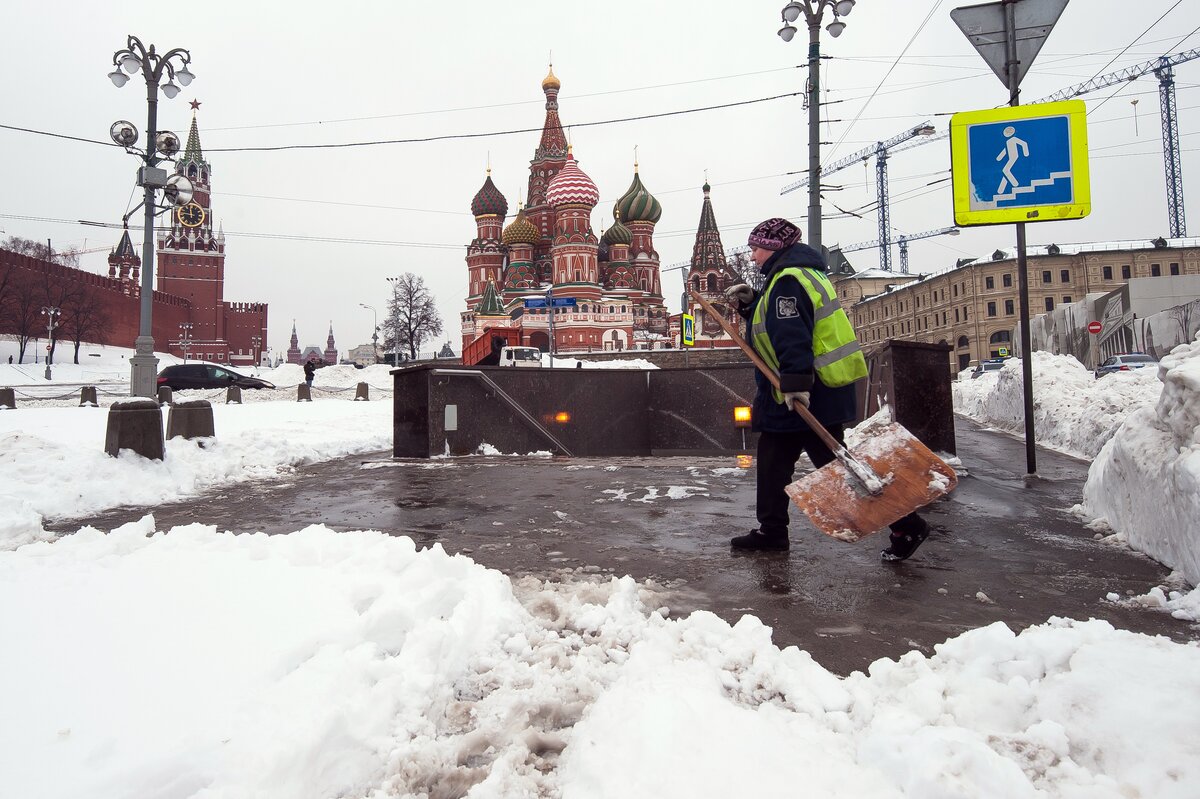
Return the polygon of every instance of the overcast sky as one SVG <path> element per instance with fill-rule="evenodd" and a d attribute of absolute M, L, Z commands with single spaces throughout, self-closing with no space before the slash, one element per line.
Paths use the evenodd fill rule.
<path fill-rule="evenodd" d="M 302 345 L 323 345 L 331 320 L 340 351 L 370 340 L 373 304 L 383 313 L 389 277 L 409 270 L 423 276 L 436 297 L 455 351 L 467 285 L 465 247 L 476 230 L 468 207 L 490 165 L 514 215 L 544 118 L 543 79 L 550 56 L 561 82 L 560 113 L 565 126 L 775 97 L 804 90 L 805 33 L 787 44 L 776 36 L 782 0 L 578 3 L 529 0 L 507 5 L 478 2 L 208 2 L 192 6 L 47 2 L 10 4 L 0 35 L 0 123 L 104 141 L 117 118 L 146 127 L 145 84 L 137 77 L 118 91 L 105 76 L 129 33 L 160 49 L 189 48 L 196 80 L 174 100 L 160 100 L 160 126 L 187 135 L 190 99 L 198 99 L 202 143 L 213 170 L 213 212 L 228 236 L 225 298 L 270 303 L 270 346 L 285 351 L 294 317 Z M 592 225 L 608 226 L 613 203 L 632 179 L 635 145 L 644 183 L 665 209 L 654 239 L 665 267 L 689 260 L 706 172 L 726 248 L 744 243 L 749 227 L 774 215 L 803 221 L 806 192 L 779 193 L 807 164 L 807 114 L 797 96 L 734 107 L 569 130 L 576 158 L 602 191 Z M 859 0 L 840 39 L 822 36 L 825 114 L 823 159 L 827 164 L 928 119 L 942 132 L 952 112 L 1003 105 L 1007 92 L 949 18 L 956 3 L 927 0 Z M 16 217 L 117 222 L 134 203 L 136 158 L 112 147 L 0 129 L 0 230 L 60 247 L 111 247 L 120 232 Z M 1094 209 L 1087 220 L 1030 225 L 1030 243 L 1152 238 L 1168 233 L 1157 82 L 1153 77 L 1088 95 Z M 1200 4 L 1192 0 L 1072 0 L 1022 86 L 1027 101 L 1164 54 L 1200 47 Z M 914 233 L 952 225 L 948 144 L 942 140 L 894 156 L 889 162 L 893 233 Z M 1176 67 L 1179 121 L 1190 233 L 1200 236 L 1200 59 Z M 1011 225 L 913 242 L 912 271 L 933 272 L 1015 242 Z M 873 203 L 874 161 L 827 176 L 828 199 L 850 212 Z M 826 203 L 825 244 L 876 239 L 876 215 L 845 216 Z M 453 135 L 437 142 L 263 152 L 243 148 L 295 144 L 334 144 Z M 663 279 L 669 304 L 678 308 L 679 271 Z M 84 257 L 84 268 L 106 273 L 106 251 Z M 876 250 L 851 255 L 859 270 L 879 263 Z M 311 236 L 330 241 L 293 241 L 273 236 Z"/>

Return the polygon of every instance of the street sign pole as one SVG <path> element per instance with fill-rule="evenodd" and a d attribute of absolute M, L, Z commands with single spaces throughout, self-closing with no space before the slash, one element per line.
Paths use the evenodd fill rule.
<path fill-rule="evenodd" d="M 1028 476 L 1036 474 L 1036 459 L 1033 394 L 1032 387 L 1032 367 L 1029 310 L 1029 299 L 1026 226 L 1025 222 L 1017 222 L 1016 227 L 1017 255 L 1023 384 L 1025 442 Z M 1009 105 L 1014 107 L 1020 105 L 1019 94 L 1021 60 L 1017 56 L 1016 0 L 1005 0 L 1003 9 L 1005 23 L 1007 82 L 1010 95 Z"/>
<path fill-rule="evenodd" d="M 549 316 L 549 368 L 553 370 L 554 364 L 555 335 L 554 328 L 554 317 L 556 313 L 553 303 L 553 287 L 552 285 L 546 290 L 547 312 Z"/>

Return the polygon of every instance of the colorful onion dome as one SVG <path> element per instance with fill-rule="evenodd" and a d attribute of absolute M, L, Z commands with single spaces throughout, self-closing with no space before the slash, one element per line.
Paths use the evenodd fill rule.
<path fill-rule="evenodd" d="M 599 192 L 593 181 L 580 169 L 571 152 L 568 149 L 568 161 L 549 183 L 546 190 L 546 201 L 553 207 L 568 205 L 581 205 L 593 207 L 599 202 Z"/>
<path fill-rule="evenodd" d="M 539 287 L 539 282 L 534 266 L 527 262 L 510 263 L 505 275 L 504 287 L 505 291 L 532 289 Z"/>
<path fill-rule="evenodd" d="M 508 208 L 507 200 L 492 181 L 489 168 L 485 182 L 472 201 L 471 206 L 472 213 L 476 217 L 491 215 L 502 217 L 506 216 Z"/>
<path fill-rule="evenodd" d="M 503 229 L 502 236 L 502 242 L 509 247 L 516 244 L 537 245 L 540 241 L 540 234 L 536 226 L 526 216 L 522 207 L 513 222 Z"/>
<path fill-rule="evenodd" d="M 552 64 L 551 64 L 547 75 L 542 82 L 541 86 L 543 90 L 551 89 L 558 90 L 561 86 L 559 79 L 553 74 Z"/>
<path fill-rule="evenodd" d="M 612 226 L 606 231 L 602 238 L 603 242 L 609 245 L 631 245 L 633 240 L 633 235 L 631 231 L 621 223 L 619 213 L 615 213 L 616 220 Z"/>
<path fill-rule="evenodd" d="M 661 217 L 662 213 L 661 204 L 645 189 L 635 168 L 634 178 L 629 188 L 622 197 L 618 200 L 614 209 L 614 217 L 618 218 L 627 222 L 644 222 L 657 223 Z"/>

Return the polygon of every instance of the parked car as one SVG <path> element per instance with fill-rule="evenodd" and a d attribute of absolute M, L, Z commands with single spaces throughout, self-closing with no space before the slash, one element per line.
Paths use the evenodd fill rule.
<path fill-rule="evenodd" d="M 1006 359 L 993 359 L 978 363 L 970 375 L 972 379 L 980 377 L 983 373 L 997 371 L 1003 368 L 1004 363 Z"/>
<path fill-rule="evenodd" d="M 1126 353 L 1112 356 L 1105 360 L 1095 371 L 1096 378 L 1118 371 L 1128 371 L 1158 365 L 1158 361 L 1151 356 L 1143 353 Z"/>
<path fill-rule="evenodd" d="M 158 387 L 166 386 L 174 390 L 223 388 L 233 386 L 249 389 L 275 389 L 274 384 L 261 379 L 241 374 L 226 367 L 207 363 L 195 363 L 167 366 L 161 371 L 157 380 Z"/>

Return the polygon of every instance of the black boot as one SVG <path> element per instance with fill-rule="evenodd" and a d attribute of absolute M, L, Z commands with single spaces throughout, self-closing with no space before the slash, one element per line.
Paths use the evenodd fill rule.
<path fill-rule="evenodd" d="M 789 549 L 789 540 L 786 532 L 779 534 L 766 534 L 755 528 L 746 534 L 732 538 L 730 542 L 731 547 L 736 550 L 763 551 L 785 551 Z"/>
<path fill-rule="evenodd" d="M 905 560 L 911 556 L 928 536 L 929 532 L 929 526 L 922 518 L 914 515 L 907 524 L 897 524 L 891 533 L 888 547 L 881 551 L 880 556 L 884 562 L 896 562 Z"/>

